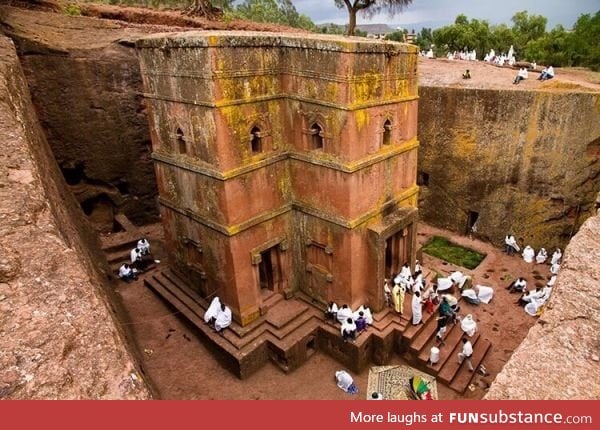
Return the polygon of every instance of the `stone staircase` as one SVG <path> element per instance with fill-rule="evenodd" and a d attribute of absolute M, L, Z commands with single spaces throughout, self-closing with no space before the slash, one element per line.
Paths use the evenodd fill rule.
<path fill-rule="evenodd" d="M 325 320 L 323 306 L 301 292 L 297 292 L 294 298 L 287 300 L 280 294 L 271 294 L 263 303 L 263 314 L 258 319 L 243 327 L 234 321 L 229 328 L 218 334 L 203 321 L 203 314 L 210 303 L 195 291 L 173 270 L 154 271 L 144 278 L 144 283 L 175 308 L 198 329 L 199 335 L 211 341 L 227 360 L 230 367 L 243 379 L 271 360 L 287 373 L 304 363 L 318 347 L 355 370 L 360 371 L 374 361 L 384 365 L 389 356 L 384 354 L 380 360 L 374 359 L 371 346 L 375 341 L 380 345 L 390 345 L 388 353 L 405 352 L 404 357 L 414 366 L 436 377 L 441 382 L 462 394 L 470 383 L 474 373 L 468 371 L 466 364 L 458 365 L 457 354 L 462 348 L 462 331 L 459 324 L 449 327 L 444 340 L 445 345 L 440 348 L 440 361 L 435 365 L 429 364 L 429 352 L 435 341 L 437 308 L 432 315 L 424 311 L 422 324 L 414 327 L 411 322 L 411 294 L 406 294 L 403 313 L 399 316 L 389 307 L 373 315 L 373 324 L 356 338 L 356 342 L 342 342 L 339 324 Z M 491 343 L 476 333 L 471 339 L 474 350 L 472 361 L 476 370 L 490 349 Z"/>
<path fill-rule="evenodd" d="M 251 323 L 243 327 L 234 321 L 227 329 L 218 334 L 204 322 L 203 315 L 209 303 L 188 285 L 178 274 L 171 270 L 164 270 L 145 277 L 144 283 L 174 307 L 197 328 L 202 336 L 208 339 L 230 357 L 230 363 L 238 375 L 243 378 L 259 368 L 269 358 L 287 372 L 299 367 L 314 351 L 314 340 L 320 325 L 325 321 L 319 310 L 299 300 L 284 300 L 282 294 L 272 294 L 263 305 L 268 309 L 267 313 Z M 300 349 L 298 345 L 305 346 Z"/>

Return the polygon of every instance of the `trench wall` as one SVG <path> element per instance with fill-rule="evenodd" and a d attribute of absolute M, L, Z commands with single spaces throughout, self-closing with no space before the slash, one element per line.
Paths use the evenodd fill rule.
<path fill-rule="evenodd" d="M 486 90 L 421 86 L 419 104 L 419 182 L 422 186 L 419 206 L 422 219 L 431 224 L 458 232 L 467 232 L 469 211 L 478 213 L 477 234 L 500 245 L 507 232 L 512 231 L 522 245 L 529 244 L 536 248 L 564 247 L 584 220 L 592 214 L 594 198 L 600 187 L 600 94 L 587 92 Z"/>
<path fill-rule="evenodd" d="M 498 375 L 486 395 L 486 399 L 582 399 L 597 400 L 600 395 L 600 381 L 598 377 L 600 334 L 600 319 L 597 312 L 600 307 L 600 264 L 600 214 L 591 217 L 585 222 L 566 248 L 561 269 L 549 303 L 537 322 L 530 330 L 527 336 Z"/>
<path fill-rule="evenodd" d="M 12 42 L 0 36 L 0 131 L 3 147 L 0 157 L 0 304 L 0 398 L 17 399 L 145 399 L 151 397 L 149 389 L 136 369 L 135 361 L 126 346 L 124 335 L 117 327 L 115 321 L 118 310 L 111 305 L 110 291 L 103 282 L 106 278 L 106 263 L 76 201 L 68 190 L 35 115 L 27 85 Z"/>

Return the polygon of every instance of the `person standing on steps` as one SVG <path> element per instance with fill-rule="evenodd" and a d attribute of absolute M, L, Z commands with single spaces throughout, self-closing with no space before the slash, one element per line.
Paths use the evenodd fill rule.
<path fill-rule="evenodd" d="M 473 348 L 471 342 L 465 337 L 462 338 L 463 346 L 462 351 L 458 353 L 458 364 L 462 364 L 463 361 L 466 361 L 470 372 L 473 372 L 474 370 L 471 359 L 473 352 Z"/>

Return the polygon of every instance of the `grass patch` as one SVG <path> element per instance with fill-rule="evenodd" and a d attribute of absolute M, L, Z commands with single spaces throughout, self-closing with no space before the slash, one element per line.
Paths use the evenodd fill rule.
<path fill-rule="evenodd" d="M 422 251 L 430 255 L 453 264 L 469 269 L 473 269 L 477 267 L 485 257 L 486 255 L 461 246 L 451 242 L 446 238 L 439 236 L 434 236 L 423 246 Z"/>

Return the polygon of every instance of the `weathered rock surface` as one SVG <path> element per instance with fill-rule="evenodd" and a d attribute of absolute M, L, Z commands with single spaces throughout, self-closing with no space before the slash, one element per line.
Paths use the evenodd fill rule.
<path fill-rule="evenodd" d="M 586 221 L 567 247 L 559 276 L 548 306 L 535 325 L 507 363 L 490 388 L 486 399 L 598 399 L 600 395 L 600 387 L 598 354 L 600 343 L 600 319 L 597 312 L 600 307 L 600 264 L 600 216 L 596 215 Z"/>
<path fill-rule="evenodd" d="M 594 212 L 594 200 L 599 187 L 600 167 L 600 90 L 578 92 L 545 90 L 523 91 L 420 86 L 419 107 L 419 170 L 421 174 L 421 192 L 420 213 L 424 220 L 437 226 L 460 232 L 467 231 L 469 217 L 478 214 L 477 234 L 500 245 L 506 233 L 512 230 L 521 245 L 530 244 L 536 249 L 564 246 L 584 220 Z"/>
<path fill-rule="evenodd" d="M 0 131 L 3 147 L 0 157 L 0 235 L 2 242 L 0 249 L 0 398 L 21 399 L 143 399 L 151 397 L 148 388 L 136 370 L 133 357 L 125 346 L 123 334 L 115 326 L 115 313 L 107 298 L 108 293 L 102 283 L 102 259 L 93 236 L 88 236 L 81 211 L 64 183 L 34 113 L 26 83 L 13 44 L 3 36 L 0 40 Z"/>
<path fill-rule="evenodd" d="M 139 64 L 131 43 L 145 31 L 128 27 L 113 21 L 4 7 L 0 11 L 0 17 L 5 33 L 15 41 L 37 113 L 58 163 L 86 213 L 101 230 L 112 230 L 113 213 L 122 212 L 137 223 L 155 221 L 158 214 L 155 199 L 157 193 L 150 153 L 151 149 L 148 122 L 143 99 Z"/>

